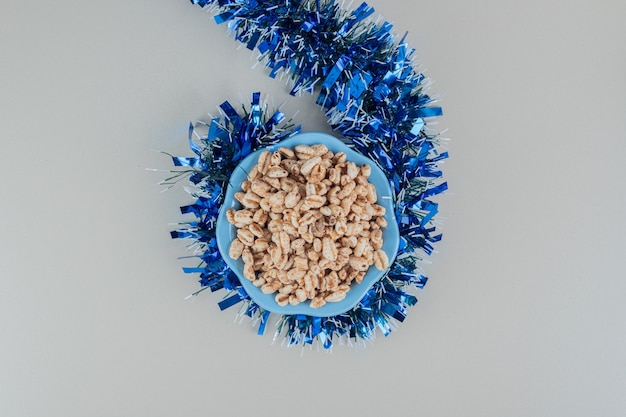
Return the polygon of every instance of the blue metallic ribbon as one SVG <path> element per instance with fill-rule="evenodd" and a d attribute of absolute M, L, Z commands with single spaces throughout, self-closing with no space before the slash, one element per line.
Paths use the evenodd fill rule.
<path fill-rule="evenodd" d="M 403 322 L 408 308 L 417 302 L 417 298 L 405 291 L 409 287 L 423 288 L 428 279 L 420 271 L 421 255 L 433 253 L 433 244 L 442 239 L 431 224 L 439 206 L 430 199 L 448 189 L 437 163 L 448 157 L 448 152 L 438 152 L 437 135 L 426 133 L 428 119 L 442 115 L 442 109 L 425 93 L 424 74 L 415 70 L 412 60 L 413 51 L 405 42 L 406 35 L 397 40 L 388 21 L 381 24 L 365 23 L 375 10 L 363 3 L 350 13 L 343 11 L 336 0 L 190 0 L 195 5 L 216 7 L 215 22 L 227 24 L 237 40 L 249 48 L 258 50 L 272 78 L 286 72 L 292 81 L 291 94 L 318 93 L 316 101 L 326 112 L 331 128 L 346 139 L 356 150 L 370 157 L 386 173 L 393 190 L 396 217 L 401 233 L 400 255 L 384 278 L 373 286 L 354 309 L 333 317 L 316 318 L 298 315 L 283 315 L 280 320 L 279 331 L 284 331 L 289 344 L 309 344 L 318 339 L 326 349 L 332 347 L 334 338 L 345 337 L 365 340 L 374 337 L 376 329 L 386 335 L 393 330 L 393 321 Z M 260 317 L 259 333 L 264 333 L 269 313 L 263 311 L 242 291 L 235 275 L 225 267 L 214 242 L 213 222 L 221 204 L 227 179 L 239 160 L 259 147 L 273 143 L 299 131 L 299 126 L 276 134 L 275 128 L 286 117 L 278 111 L 263 123 L 259 95 L 254 93 L 249 114 L 240 115 L 227 101 L 220 105 L 224 118 L 211 120 L 208 135 L 198 143 L 191 140 L 194 127 L 190 127 L 190 146 L 196 157 L 173 157 L 174 165 L 194 170 L 189 181 L 203 187 L 208 195 L 181 210 L 198 217 L 198 221 L 172 233 L 173 237 L 195 239 L 207 245 L 202 260 L 209 263 L 201 274 L 201 284 L 213 289 L 226 288 L 231 294 L 218 304 L 223 309 L 242 302 L 247 303 L 246 315 Z"/>

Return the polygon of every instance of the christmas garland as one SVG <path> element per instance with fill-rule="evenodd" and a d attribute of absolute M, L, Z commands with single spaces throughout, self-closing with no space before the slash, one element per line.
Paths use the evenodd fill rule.
<path fill-rule="evenodd" d="M 316 101 L 326 113 L 330 127 L 352 148 L 373 160 L 385 173 L 393 191 L 394 206 L 401 237 L 397 256 L 386 274 L 370 288 L 358 305 L 345 313 L 329 317 L 315 317 L 304 315 L 280 315 L 274 337 L 284 335 L 288 345 L 311 344 L 318 341 L 328 350 L 335 340 L 364 341 L 373 339 L 378 331 L 386 336 L 407 316 L 407 307 L 416 304 L 417 298 L 406 291 L 412 287 L 423 288 L 427 280 L 419 266 L 441 238 L 432 222 L 439 206 L 430 198 L 448 189 L 437 163 L 448 157 L 447 152 L 441 152 L 438 134 L 427 127 L 426 119 L 442 115 L 442 111 L 425 92 L 428 80 L 413 66 L 412 53 L 403 38 L 397 40 L 389 23 L 369 20 L 374 10 L 364 3 L 352 11 L 344 10 L 336 0 L 190 0 L 214 14 L 216 23 L 226 23 L 236 39 L 251 50 L 259 50 L 259 59 L 269 70 L 269 76 L 287 75 L 291 81 L 291 95 L 308 93 L 317 95 Z M 181 208 L 182 214 L 194 214 L 194 221 L 181 223 L 179 228 L 171 233 L 173 238 L 192 240 L 200 264 L 183 271 L 200 275 L 200 288 L 193 296 L 207 289 L 228 291 L 219 304 L 221 310 L 240 304 L 240 313 L 258 321 L 258 333 L 263 335 L 271 313 L 259 307 L 243 288 L 236 274 L 227 266 L 218 249 L 216 235 L 216 223 L 230 175 L 241 160 L 255 150 L 272 145 L 301 131 L 281 111 L 268 112 L 267 106 L 262 104 L 259 93 L 254 93 L 249 108 L 243 107 L 238 111 L 227 101 L 220 105 L 220 115 L 209 122 L 189 125 L 189 144 L 196 157 L 171 157 L 177 169 L 164 183 L 171 184 L 186 176 L 194 186 L 195 203 Z"/>

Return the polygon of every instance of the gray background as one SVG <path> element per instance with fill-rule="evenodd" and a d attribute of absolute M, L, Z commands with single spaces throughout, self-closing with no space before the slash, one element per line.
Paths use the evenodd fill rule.
<path fill-rule="evenodd" d="M 272 344 L 271 332 L 259 338 L 248 320 L 236 321 L 233 309 L 221 313 L 215 304 L 223 294 L 207 294 L 188 302 L 183 298 L 198 288 L 195 276 L 182 274 L 187 243 L 169 240 L 170 224 L 181 220 L 177 207 L 192 201 L 181 186 L 161 194 L 163 174 L 145 168 L 170 169 L 170 160 L 157 151 L 188 155 L 186 139 L 187 122 L 216 113 L 219 102 L 245 102 L 256 89 L 289 114 L 297 111 L 305 130 L 326 130 L 325 119 L 311 97 L 289 98 L 285 84 L 268 78 L 262 66 L 253 70 L 254 56 L 242 49 L 199 8 L 184 0 L 85 1 L 25 2 L 0 0 L 0 331 L 0 416 L 129 416 L 286 415 L 555 416 L 622 416 L 626 414 L 625 256 L 624 185 L 625 173 L 626 7 L 622 1 L 369 1 L 417 51 L 417 58 L 434 82 L 430 92 L 440 98 L 446 114 L 434 127 L 445 132 L 451 157 L 442 167 L 451 190 L 440 198 L 443 238 L 425 271 L 431 279 L 405 322 L 391 335 L 363 348 L 337 346 L 331 353 Z"/>

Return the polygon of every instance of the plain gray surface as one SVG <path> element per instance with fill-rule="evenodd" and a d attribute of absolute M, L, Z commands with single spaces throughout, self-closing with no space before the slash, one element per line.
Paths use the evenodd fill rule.
<path fill-rule="evenodd" d="M 0 0 L 0 331 L 0 416 L 97 416 L 318 415 L 515 416 L 619 417 L 626 414 L 625 250 L 626 70 L 626 9 L 622 1 L 369 1 L 417 51 L 419 62 L 434 82 L 430 92 L 441 99 L 445 114 L 436 127 L 447 132 L 451 157 L 442 167 L 451 190 L 439 199 L 444 238 L 426 271 L 431 279 L 405 322 L 392 335 L 362 349 L 338 346 L 330 353 L 272 345 L 271 333 L 259 338 L 248 321 L 234 322 L 234 311 L 220 312 L 216 304 L 222 294 L 208 294 L 187 302 L 183 298 L 197 288 L 196 277 L 183 274 L 185 243 L 169 240 L 170 224 L 181 220 L 177 207 L 191 201 L 181 187 L 162 193 L 156 183 L 164 177 L 145 168 L 170 169 L 170 161 L 156 150 L 187 155 L 186 131 L 189 121 L 215 113 L 221 101 L 241 102 L 258 89 L 288 114 L 296 111 L 306 130 L 327 130 L 323 116 L 310 97 L 291 98 L 284 83 L 270 79 L 247 50 L 241 49 L 210 16 L 185 0 L 19 2 Z"/>

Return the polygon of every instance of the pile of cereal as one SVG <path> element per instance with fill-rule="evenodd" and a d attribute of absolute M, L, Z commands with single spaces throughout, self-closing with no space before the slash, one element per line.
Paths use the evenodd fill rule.
<path fill-rule="evenodd" d="M 383 249 L 382 228 L 386 227 L 385 208 L 377 204 L 377 193 L 374 185 L 367 181 L 372 169 L 367 164 L 359 167 L 353 162 L 348 162 L 344 152 L 333 153 L 323 144 L 311 145 L 298 145 L 291 149 L 283 147 L 274 152 L 264 151 L 259 156 L 257 165 L 253 167 L 235 197 L 244 206 L 241 210 L 229 209 L 226 214 L 228 221 L 237 228 L 237 237 L 230 243 L 229 256 L 234 259 L 242 257 L 244 264 L 243 275 L 266 294 L 276 293 L 275 300 L 280 305 L 295 305 L 310 299 L 310 307 L 318 308 L 329 302 L 336 302 L 344 299 L 352 281 L 360 284 L 371 264 L 381 271 L 388 268 L 389 260 Z"/>

